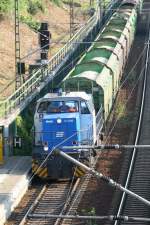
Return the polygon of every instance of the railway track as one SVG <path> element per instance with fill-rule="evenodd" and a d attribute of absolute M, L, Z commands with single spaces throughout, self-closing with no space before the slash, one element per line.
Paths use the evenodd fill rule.
<path fill-rule="evenodd" d="M 79 183 L 80 183 L 78 179 L 75 184 L 69 182 L 71 181 L 63 181 L 57 182 L 50 184 L 44 185 L 41 191 L 33 203 L 24 216 L 19 224 L 21 225 L 26 224 L 26 225 L 35 224 L 39 223 L 44 225 L 48 224 L 51 225 L 58 224 L 58 220 L 56 219 L 42 218 L 42 215 L 41 217 L 39 216 L 44 214 L 44 215 L 48 213 L 53 215 L 57 215 L 61 214 L 68 209 L 69 205 L 73 198 L 76 191 L 77 191 Z M 37 216 L 33 215 L 38 215 L 38 218 Z"/>
<path fill-rule="evenodd" d="M 86 190 L 88 184 L 91 178 L 91 174 L 88 174 L 83 177 L 77 180 L 73 186 L 68 182 L 62 182 L 56 183 L 47 187 L 44 186 L 42 190 L 39 195 L 34 202 L 33 205 L 32 209 L 28 211 L 22 220 L 20 224 L 20 225 L 24 225 L 36 224 L 40 222 L 41 225 L 52 225 L 61 225 L 74 224 L 75 221 L 71 219 L 51 218 L 46 217 L 46 214 L 55 216 L 60 215 L 76 215 L 79 204 Z"/>
<path fill-rule="evenodd" d="M 35 224 L 46 225 L 57 225 L 72 224 L 72 219 L 49 218 L 45 216 L 46 214 L 53 215 L 67 215 L 65 214 L 75 215 L 79 204 L 83 195 L 86 191 L 87 185 L 90 179 L 90 176 L 86 176 L 76 180 L 76 182 L 66 181 L 60 181 L 47 184 L 44 183 L 40 185 L 36 184 L 34 187 L 32 186 L 26 194 L 23 199 L 19 205 L 15 210 L 5 225 L 31 225 Z"/>
<path fill-rule="evenodd" d="M 34 201 L 32 197 L 32 203 L 29 208 L 25 210 L 21 213 L 19 213 L 19 217 L 17 218 L 16 219 L 15 225 L 19 224 L 20 225 L 31 225 L 40 223 L 42 225 L 61 225 L 72 224 L 72 220 L 70 219 L 50 218 L 46 217 L 46 214 L 55 216 L 58 215 L 75 215 L 82 197 L 86 190 L 89 181 L 91 176 L 87 174 L 86 176 L 81 178 L 82 179 L 77 179 L 75 183 L 68 181 L 61 181 L 50 184 L 45 185 L 44 184 L 39 193 L 34 199 Z M 20 207 L 21 209 L 21 204 Z M 19 212 L 19 207 L 18 210 Z"/>
<path fill-rule="evenodd" d="M 83 178 L 81 178 L 82 180 L 80 184 L 80 187 L 78 193 L 77 191 L 72 202 L 66 214 L 69 215 L 76 215 L 77 213 L 78 207 L 83 196 L 86 190 L 88 185 L 91 178 L 91 175 L 90 174 L 86 174 Z M 78 220 L 67 219 L 64 219 L 60 220 L 60 221 L 59 225 L 64 225 L 75 224 L 77 223 L 78 225 Z"/>
<path fill-rule="evenodd" d="M 127 178 L 124 186 L 139 195 L 150 201 L 150 194 L 149 190 L 150 182 L 150 175 L 149 177 L 150 171 L 150 149 L 137 149 L 135 148 L 131 153 L 129 149 L 126 156 L 123 167 L 124 173 L 123 171 L 122 176 L 126 176 L 126 173 L 128 169 Z M 135 145 L 143 145 L 150 144 L 150 136 L 149 138 L 150 130 L 150 100 L 149 96 L 150 90 L 150 75 L 149 77 L 150 69 L 150 49 L 148 44 L 146 53 L 144 69 L 144 79 L 142 89 L 142 93 L 141 106 L 136 135 L 135 141 Z M 149 207 L 145 205 L 139 201 L 124 194 L 123 194 L 120 201 L 117 205 L 119 205 L 116 215 L 119 216 L 121 215 L 135 217 L 149 217 L 150 215 Z M 128 224 L 145 225 L 150 223 L 142 222 L 124 222 L 117 221 L 113 224 L 115 225 Z M 144 9 L 148 10 L 150 7 L 150 2 L 147 0 L 144 3 Z M 148 26 L 149 29 L 146 42 L 147 43 L 150 43 L 150 21 Z M 150 15 L 148 19 L 150 20 Z M 130 165 L 128 164 L 130 160 Z"/>

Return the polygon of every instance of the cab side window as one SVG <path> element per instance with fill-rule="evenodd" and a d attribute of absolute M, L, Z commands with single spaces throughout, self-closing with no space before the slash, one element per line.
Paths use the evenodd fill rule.
<path fill-rule="evenodd" d="M 43 113 L 47 111 L 47 106 L 48 102 L 46 101 L 42 102 L 41 102 L 38 108 L 37 112 L 39 113 Z"/>
<path fill-rule="evenodd" d="M 82 101 L 81 101 L 80 105 L 81 109 L 81 114 L 90 114 L 90 112 L 87 106 L 86 102 Z"/>

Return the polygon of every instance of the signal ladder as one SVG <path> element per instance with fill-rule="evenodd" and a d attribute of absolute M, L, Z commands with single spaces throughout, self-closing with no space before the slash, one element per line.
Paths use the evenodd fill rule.
<path fill-rule="evenodd" d="M 15 61 L 16 77 L 16 82 L 15 86 L 16 90 L 21 86 L 21 78 L 20 74 L 18 74 L 17 66 L 19 62 L 20 64 L 20 39 L 19 24 L 19 7 L 18 0 L 15 0 Z"/>

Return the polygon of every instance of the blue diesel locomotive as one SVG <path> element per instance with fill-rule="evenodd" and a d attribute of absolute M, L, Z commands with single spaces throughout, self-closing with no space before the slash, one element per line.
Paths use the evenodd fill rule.
<path fill-rule="evenodd" d="M 83 92 L 70 92 L 72 93 L 53 94 L 48 94 L 38 101 L 35 115 L 34 120 L 35 128 L 35 145 L 32 158 L 33 158 L 32 169 L 33 167 L 34 173 L 38 167 L 50 152 L 51 154 L 48 160 L 42 168 L 37 171 L 38 175 L 42 177 L 48 177 L 52 179 L 64 178 L 68 177 L 72 177 L 74 172 L 73 165 L 69 162 L 59 156 L 55 156 L 52 152 L 54 148 L 61 148 L 64 146 L 91 145 L 93 145 L 96 141 L 96 119 L 94 106 L 92 96 Z M 74 157 L 83 161 L 88 162 L 90 158 L 90 152 L 88 151 L 77 152 L 76 150 L 70 150 L 64 149 L 62 150 Z M 76 174 L 81 175 L 82 171 L 77 169 Z"/>

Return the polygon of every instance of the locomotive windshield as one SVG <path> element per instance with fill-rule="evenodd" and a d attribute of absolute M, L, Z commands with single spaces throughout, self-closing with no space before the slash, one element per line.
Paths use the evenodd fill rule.
<path fill-rule="evenodd" d="M 41 102 L 38 108 L 38 113 L 69 113 L 78 112 L 79 110 L 79 106 L 78 101 L 74 101 L 70 100 L 72 101 L 47 101 Z"/>

